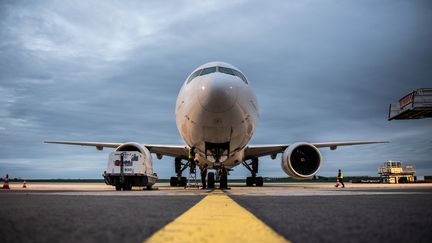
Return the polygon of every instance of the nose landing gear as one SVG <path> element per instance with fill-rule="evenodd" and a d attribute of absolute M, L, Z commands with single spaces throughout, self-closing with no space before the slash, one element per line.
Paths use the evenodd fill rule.
<path fill-rule="evenodd" d="M 220 183 L 220 189 L 228 189 L 228 172 L 227 170 L 223 165 L 222 168 L 221 168 L 219 173 L 220 177 L 219 179 Z"/>
<path fill-rule="evenodd" d="M 209 189 L 213 189 L 216 187 L 215 185 L 218 180 L 220 189 L 228 189 L 228 170 L 224 167 L 222 167 L 215 172 L 217 172 L 216 174 L 213 172 L 208 172 L 207 175 L 207 185 Z"/>

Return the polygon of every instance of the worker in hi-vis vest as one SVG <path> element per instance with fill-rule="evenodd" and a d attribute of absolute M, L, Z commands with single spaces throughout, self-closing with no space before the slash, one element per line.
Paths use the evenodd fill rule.
<path fill-rule="evenodd" d="M 338 183 L 340 183 L 342 186 L 343 189 L 345 187 L 343 181 L 343 174 L 340 168 L 338 171 L 338 177 L 337 175 Z"/>

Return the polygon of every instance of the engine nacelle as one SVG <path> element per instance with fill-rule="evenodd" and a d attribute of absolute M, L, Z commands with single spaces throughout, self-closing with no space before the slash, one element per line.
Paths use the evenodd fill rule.
<path fill-rule="evenodd" d="M 298 179 L 306 179 L 310 178 L 316 174 L 319 169 L 321 165 L 322 159 L 320 151 L 316 147 L 308 143 L 303 142 L 290 145 L 284 152 L 282 157 L 282 161 L 281 165 L 284 172 L 288 174 L 291 177 Z"/>

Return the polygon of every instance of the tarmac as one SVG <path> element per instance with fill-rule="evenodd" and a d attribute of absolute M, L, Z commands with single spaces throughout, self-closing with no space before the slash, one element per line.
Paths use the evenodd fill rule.
<path fill-rule="evenodd" d="M 0 190 L 0 242 L 144 242 L 158 242 L 156 235 L 162 235 L 165 242 L 213 242 L 240 241 L 238 237 L 251 236 L 258 242 L 274 242 L 279 239 L 283 242 L 396 242 L 406 241 L 415 242 L 432 242 L 432 184 L 354 184 L 346 183 L 346 188 L 335 188 L 333 183 L 306 183 L 266 184 L 262 187 L 245 187 L 240 184 L 230 184 L 231 190 L 204 190 L 193 188 L 176 188 L 163 184 L 157 184 L 158 190 L 149 190 L 116 191 L 110 186 L 98 183 L 28 183 L 25 189 L 19 184 L 11 183 L 11 190 Z M 265 231 L 247 226 L 253 219 L 257 222 L 253 227 L 267 227 L 276 238 L 271 238 L 255 235 Z M 224 209 L 229 205 L 235 205 L 228 214 Z M 241 220 L 240 210 L 250 215 Z M 230 220 L 239 226 L 227 227 Z M 203 234 L 205 228 L 211 228 L 210 233 Z M 172 228 L 169 237 L 166 232 Z M 197 214 L 201 221 L 196 220 Z M 201 234 L 199 239 L 196 234 Z"/>

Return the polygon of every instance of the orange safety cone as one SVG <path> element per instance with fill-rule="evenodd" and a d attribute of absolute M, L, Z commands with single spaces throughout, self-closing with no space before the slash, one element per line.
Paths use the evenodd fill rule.
<path fill-rule="evenodd" d="M 10 190 L 8 189 L 10 189 L 9 184 L 9 178 L 8 174 L 7 174 L 4 180 L 4 183 L 2 189 Z"/>
<path fill-rule="evenodd" d="M 24 180 L 22 188 L 27 188 L 26 181 Z"/>

